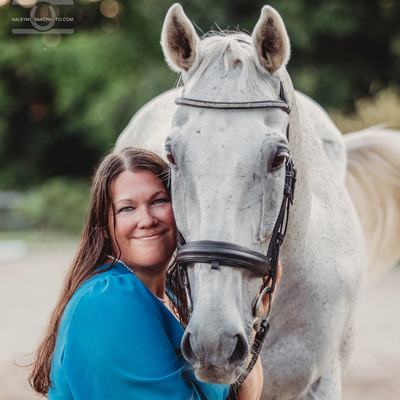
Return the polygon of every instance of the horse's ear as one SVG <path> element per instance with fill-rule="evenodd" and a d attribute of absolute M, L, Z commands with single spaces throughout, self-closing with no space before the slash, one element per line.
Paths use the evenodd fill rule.
<path fill-rule="evenodd" d="M 269 6 L 264 6 L 261 12 L 261 15 L 254 29 L 252 36 L 253 44 L 255 48 L 258 60 L 262 67 L 269 71 L 272 74 L 282 67 L 286 65 L 290 57 L 290 43 L 286 29 L 282 19 L 276 10 Z"/>
<path fill-rule="evenodd" d="M 165 58 L 170 68 L 177 72 L 188 71 L 194 64 L 197 54 L 198 44 L 200 40 L 193 25 L 185 14 L 181 5 L 177 3 L 171 6 L 167 14 L 163 25 L 161 37 L 161 44 Z"/>

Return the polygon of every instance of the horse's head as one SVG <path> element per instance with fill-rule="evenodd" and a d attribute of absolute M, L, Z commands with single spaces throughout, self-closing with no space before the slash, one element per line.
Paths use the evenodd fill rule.
<path fill-rule="evenodd" d="M 175 4 L 169 11 L 165 20 L 162 35 L 162 45 L 166 59 L 172 68 L 181 72 L 184 86 L 183 97 L 179 99 L 171 133 L 166 142 L 167 155 L 171 165 L 173 206 L 178 227 L 187 243 L 206 240 L 232 243 L 266 255 L 284 198 L 285 176 L 285 161 L 290 157 L 287 131 L 290 110 L 286 107 L 282 82 L 290 51 L 288 37 L 283 23 L 278 13 L 270 7 L 265 7 L 251 37 L 242 33 L 218 33 L 200 40 L 180 5 Z M 246 363 L 251 346 L 253 326 L 253 304 L 263 282 L 261 275 L 237 265 L 233 261 L 207 262 L 199 258 L 187 265 L 193 308 L 192 316 L 182 341 L 183 354 L 194 367 L 198 379 L 230 384 L 237 378 Z"/>

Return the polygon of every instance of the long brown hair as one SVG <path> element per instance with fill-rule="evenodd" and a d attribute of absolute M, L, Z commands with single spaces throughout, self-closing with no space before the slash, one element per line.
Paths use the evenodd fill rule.
<path fill-rule="evenodd" d="M 144 170 L 150 171 L 160 178 L 168 192 L 168 164 L 155 154 L 142 149 L 128 147 L 117 153 L 110 153 L 103 159 L 96 171 L 93 180 L 89 209 L 77 251 L 65 278 L 60 295 L 50 320 L 44 339 L 37 349 L 29 378 L 30 386 L 39 393 L 46 395 L 51 386 L 50 375 L 51 363 L 61 318 L 67 304 L 77 289 L 88 279 L 97 274 L 113 267 L 115 262 L 111 263 L 108 267 L 99 271 L 98 267 L 105 263 L 108 254 L 120 259 L 120 250 L 118 244 L 108 238 L 114 237 L 110 234 L 109 219 L 109 212 L 114 209 L 112 201 L 111 184 L 116 177 L 125 170 L 135 171 Z M 177 280 L 176 267 L 173 262 L 169 269 L 169 281 L 171 285 L 170 289 L 177 300 L 176 307 L 183 325 L 187 325 L 188 317 L 185 295 Z"/>

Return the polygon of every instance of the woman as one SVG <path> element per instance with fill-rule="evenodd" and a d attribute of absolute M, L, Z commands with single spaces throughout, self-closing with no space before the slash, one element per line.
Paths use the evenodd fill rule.
<path fill-rule="evenodd" d="M 78 250 L 68 273 L 59 299 L 51 318 L 46 337 L 38 349 L 30 378 L 31 385 L 38 392 L 56 400 L 77 399 L 89 400 L 158 399 L 225 399 L 228 393 L 228 386 L 199 382 L 180 354 L 180 341 L 188 319 L 185 294 L 179 286 L 175 267 L 171 267 L 169 272 L 170 280 L 166 293 L 166 275 L 176 244 L 176 227 L 167 186 L 168 172 L 167 163 L 151 152 L 127 147 L 121 153 L 112 153 L 105 157 L 96 172 L 93 183 L 90 207 Z M 238 399 L 257 399 L 262 386 L 261 365 L 259 361 L 239 392 Z"/>

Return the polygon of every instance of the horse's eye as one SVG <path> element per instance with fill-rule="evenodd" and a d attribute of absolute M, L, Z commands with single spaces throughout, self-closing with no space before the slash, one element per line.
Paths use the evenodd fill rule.
<path fill-rule="evenodd" d="M 171 164 L 175 164 L 175 160 L 172 154 L 173 153 L 167 153 L 166 155 L 167 159 Z"/>
<path fill-rule="evenodd" d="M 285 155 L 281 153 L 282 154 L 277 154 L 274 159 L 272 165 L 272 170 L 277 170 L 282 166 L 285 161 L 286 157 Z"/>

